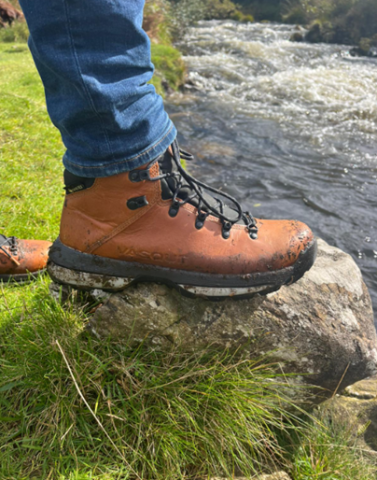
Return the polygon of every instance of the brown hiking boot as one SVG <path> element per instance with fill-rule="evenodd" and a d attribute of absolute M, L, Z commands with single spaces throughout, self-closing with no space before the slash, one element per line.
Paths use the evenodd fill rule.
<path fill-rule="evenodd" d="M 191 159 L 191 155 L 181 152 L 175 142 L 164 155 L 144 168 L 106 178 L 88 179 L 78 177 L 66 172 L 65 177 L 67 195 L 62 216 L 60 237 L 51 248 L 48 270 L 54 281 L 84 289 L 98 288 L 118 292 L 134 281 L 151 281 L 167 283 L 186 293 L 213 298 L 233 296 L 249 296 L 256 293 L 266 293 L 296 281 L 312 266 L 316 253 L 316 242 L 311 231 L 305 224 L 295 221 L 256 220 L 247 212 L 243 212 L 238 202 L 226 194 L 209 187 L 190 176 L 181 166 L 180 159 Z M 231 202 L 232 208 L 224 204 L 225 199 Z M 211 196 L 206 191 L 216 194 Z"/>
<path fill-rule="evenodd" d="M 14 237 L 7 237 L 0 234 L 0 282 L 14 281 L 19 282 L 24 282 L 36 277 L 39 273 L 43 273 L 46 267 L 48 258 L 48 251 L 51 243 L 46 241 L 28 240 L 21 240 Z"/>

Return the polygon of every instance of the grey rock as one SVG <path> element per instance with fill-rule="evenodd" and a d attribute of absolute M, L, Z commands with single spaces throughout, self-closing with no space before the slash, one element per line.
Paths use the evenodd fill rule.
<path fill-rule="evenodd" d="M 346 425 L 362 448 L 366 451 L 370 450 L 377 451 L 377 375 L 360 381 L 353 385 L 349 386 L 340 394 L 322 404 L 321 409 L 323 412 L 330 413 L 333 422 L 337 422 L 341 425 Z"/>
<path fill-rule="evenodd" d="M 319 240 L 319 254 L 314 266 L 300 281 L 265 297 L 258 296 L 251 299 L 235 301 L 231 299 L 216 303 L 203 299 L 188 299 L 166 286 L 154 284 L 140 284 L 129 288 L 120 294 L 111 295 L 90 319 L 88 329 L 101 338 L 110 336 L 134 346 L 143 342 L 160 349 L 169 349 L 173 347 L 189 350 L 208 348 L 233 349 L 243 346 L 250 355 L 256 356 L 273 351 L 273 359 L 284 362 L 284 371 L 304 374 L 296 380 L 326 388 L 324 396 L 374 374 L 377 364 L 377 340 L 370 297 L 358 267 L 348 254 Z"/>
<path fill-rule="evenodd" d="M 286 473 L 281 471 L 282 472 L 276 472 L 272 474 L 268 474 L 260 475 L 252 478 L 255 480 L 291 480 L 291 479 Z M 235 477 L 234 480 L 248 480 L 244 477 Z M 226 479 L 215 477 L 217 478 L 213 478 L 210 480 L 226 480 Z"/>
<path fill-rule="evenodd" d="M 266 475 L 262 475 L 257 477 L 256 480 L 291 480 L 291 478 L 284 472 L 277 472 L 272 474 Z"/>
<path fill-rule="evenodd" d="M 292 42 L 303 42 L 304 40 L 304 35 L 300 32 L 294 32 L 291 36 L 289 40 Z"/>

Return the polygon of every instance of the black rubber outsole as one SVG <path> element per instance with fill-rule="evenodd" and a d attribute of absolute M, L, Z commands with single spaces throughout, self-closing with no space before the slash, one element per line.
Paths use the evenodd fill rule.
<path fill-rule="evenodd" d="M 278 290 L 281 286 L 291 284 L 300 279 L 312 266 L 316 258 L 317 244 L 316 239 L 302 252 L 294 265 L 278 271 L 258 273 L 243 275 L 226 275 L 210 274 L 170 269 L 153 265 L 148 265 L 111 259 L 83 253 L 63 245 L 58 238 L 50 249 L 48 271 L 54 281 L 81 290 L 89 290 L 97 288 L 107 291 L 114 292 L 123 290 L 132 284 L 143 282 L 152 282 L 166 284 L 178 290 L 187 297 L 201 297 L 219 300 L 230 297 L 239 298 L 249 298 L 257 294 L 266 294 Z M 126 281 L 123 286 L 114 287 L 114 279 Z M 205 293 L 209 291 L 220 292 L 218 295 Z M 227 293 L 222 294 L 222 290 Z M 80 277 L 80 281 L 76 280 Z"/>

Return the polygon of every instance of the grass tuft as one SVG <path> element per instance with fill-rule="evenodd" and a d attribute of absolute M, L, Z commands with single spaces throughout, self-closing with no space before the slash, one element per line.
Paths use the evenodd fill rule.
<path fill-rule="evenodd" d="M 0 42 L 11 43 L 17 42 L 20 43 L 26 43 L 29 37 L 29 33 L 27 25 L 25 21 L 17 21 L 13 23 L 13 25 L 8 27 L 0 28 Z"/>
<path fill-rule="evenodd" d="M 334 422 L 331 413 L 321 417 L 319 424 L 309 424 L 305 430 L 305 435 L 301 436 L 292 458 L 292 474 L 293 480 L 372 480 L 377 478 L 377 472 L 374 452 L 363 450 L 351 432 L 350 426 L 345 423 Z"/>
<path fill-rule="evenodd" d="M 83 333 L 83 313 L 78 314 L 73 307 L 62 308 L 49 295 L 46 281 L 40 281 L 39 285 L 33 285 L 33 300 L 19 312 L 8 305 L 3 310 L 3 320 L 0 332 L 0 419 L 3 423 L 0 435 L 0 478 L 12 478 L 16 469 L 27 478 L 36 472 L 44 479 L 52 471 L 65 475 L 73 471 L 96 471 L 117 478 L 169 479 L 214 476 L 231 477 L 236 471 L 252 476 L 268 464 L 282 463 L 283 456 L 274 432 L 287 427 L 287 408 L 291 403 L 282 393 L 285 378 L 271 366 L 248 360 L 237 360 L 229 353 L 185 354 L 178 352 L 168 354 L 144 349 L 131 350 L 126 346 L 108 342 L 102 343 Z"/>

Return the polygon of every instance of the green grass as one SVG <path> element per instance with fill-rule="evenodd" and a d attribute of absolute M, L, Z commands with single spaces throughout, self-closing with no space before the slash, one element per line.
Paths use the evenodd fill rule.
<path fill-rule="evenodd" d="M 362 446 L 358 445 L 357 440 L 351 435 L 350 425 L 346 425 L 347 419 L 343 425 L 333 421 L 331 413 L 328 415 L 320 415 L 320 427 L 316 424 L 308 425 L 305 437 L 302 437 L 299 443 L 299 448 L 296 448 L 292 459 L 292 475 L 295 480 L 372 480 L 376 478 L 376 470 L 373 459 L 374 455 L 363 450 Z"/>
<path fill-rule="evenodd" d="M 251 361 L 240 362 L 227 353 L 194 355 L 166 354 L 140 349 L 135 351 L 114 342 L 100 342 L 84 332 L 90 305 L 79 306 L 71 301 L 62 306 L 49 296 L 49 279 L 45 277 L 32 284 L 18 287 L 0 284 L 0 480 L 124 480 L 130 478 L 154 479 L 205 478 L 214 474 L 230 478 L 240 470 L 249 475 L 263 468 L 284 467 L 295 480 L 370 480 L 375 477 L 374 471 L 345 433 L 336 433 L 320 423 L 311 424 L 296 418 L 297 411 L 285 395 L 285 376 L 276 374 L 273 366 Z M 63 201 L 61 156 L 65 152 L 58 133 L 51 125 L 46 112 L 42 87 L 25 44 L 4 44 L 0 45 L 0 228 L 8 234 L 53 240 L 58 234 L 60 213 Z"/>
<path fill-rule="evenodd" d="M 0 42 L 11 43 L 17 42 L 21 43 L 25 43 L 28 39 L 29 33 L 27 25 L 25 21 L 16 21 L 12 26 L 12 28 L 8 27 L 0 29 Z"/>
<path fill-rule="evenodd" d="M 256 362 L 236 360 L 227 354 L 186 355 L 178 352 L 167 354 L 144 349 L 132 350 L 123 345 L 107 342 L 101 343 L 83 332 L 85 313 L 68 306 L 63 309 L 49 295 L 44 281 L 31 287 L 29 301 L 21 309 L 17 300 L 5 302 L 0 333 L 1 354 L 0 395 L 0 419 L 2 426 L 0 433 L 0 479 L 14 478 L 18 471 L 26 478 L 47 478 L 51 471 L 65 478 L 94 475 L 98 478 L 136 478 L 171 479 L 216 475 L 230 477 L 238 469 L 250 475 L 260 470 L 263 465 L 283 462 L 281 450 L 274 432 L 282 429 L 289 416 L 285 411 L 290 402 L 282 393 L 283 376 L 276 374 L 271 366 L 262 367 Z"/>
<path fill-rule="evenodd" d="M 54 239 L 58 233 L 60 213 L 63 201 L 62 166 L 61 159 L 64 149 L 59 134 L 49 121 L 46 110 L 42 85 L 27 48 L 26 44 L 0 44 L 0 160 L 0 200 L 1 204 L 0 231 L 26 238 Z"/>

